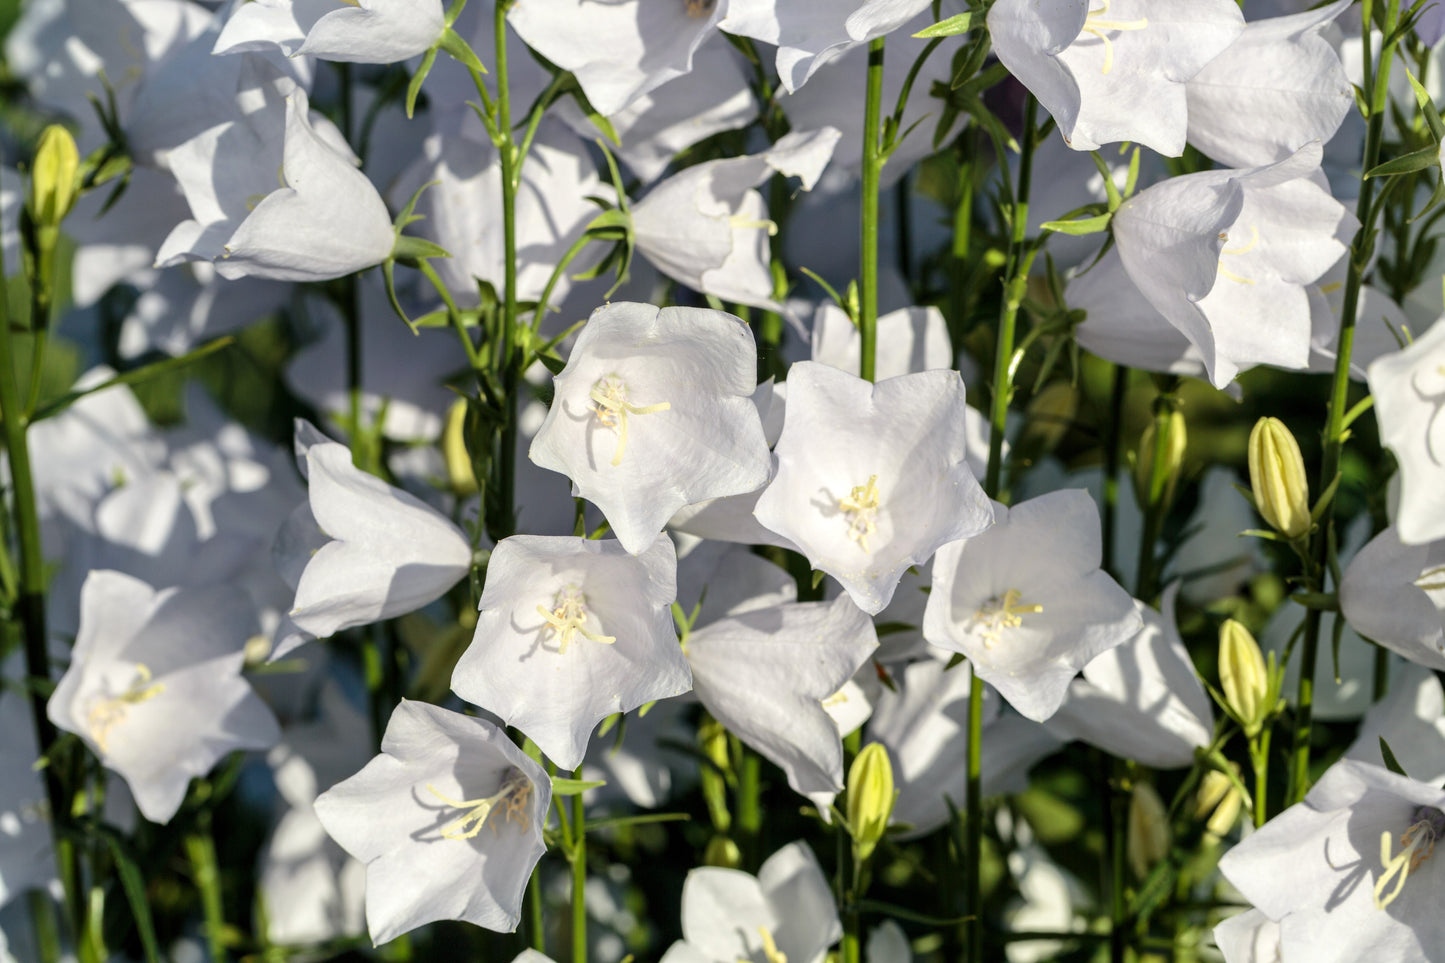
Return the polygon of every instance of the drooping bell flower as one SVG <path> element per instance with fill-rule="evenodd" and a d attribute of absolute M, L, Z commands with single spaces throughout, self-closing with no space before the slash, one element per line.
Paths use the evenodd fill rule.
<path fill-rule="evenodd" d="M 377 64 L 396 63 L 424 53 L 440 42 L 447 23 L 441 0 L 353 0 L 339 4 L 333 0 L 256 0 L 237 5 L 215 45 L 215 54 L 277 50 L 289 57 L 312 55 L 324 60 Z"/>
<path fill-rule="evenodd" d="M 1376 359 L 1368 368 L 1368 379 L 1379 424 L 1382 443 L 1391 449 L 1399 465 L 1401 488 L 1396 524 L 1401 542 L 1408 544 L 1422 544 L 1445 538 L 1445 324 L 1435 323 L 1408 347 Z"/>

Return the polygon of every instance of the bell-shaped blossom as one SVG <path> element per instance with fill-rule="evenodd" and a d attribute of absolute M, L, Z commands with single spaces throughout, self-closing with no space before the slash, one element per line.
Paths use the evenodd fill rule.
<path fill-rule="evenodd" d="M 280 737 L 275 719 L 241 675 L 247 641 L 256 631 L 253 606 L 245 594 L 230 586 L 156 591 L 147 584 L 117 571 L 94 571 L 82 585 L 80 626 L 69 667 L 48 702 L 48 715 L 58 728 L 77 734 L 99 759 L 125 779 L 141 812 L 152 822 L 166 823 L 179 809 L 191 778 L 205 775 L 217 761 L 236 749 L 269 747 Z"/>
<path fill-rule="evenodd" d="M 1380 358 L 1369 366 L 1368 379 L 1380 428 L 1381 442 L 1392 450 L 1400 467 L 1401 490 L 1396 522 L 1400 541 L 1411 545 L 1445 539 L 1445 324 L 1437 323 L 1407 347 Z"/>
<path fill-rule="evenodd" d="M 1131 639 L 1144 625 L 1131 597 L 1101 569 L 1102 543 L 1098 510 L 1087 493 L 1076 489 L 1050 493 L 1009 508 L 995 504 L 995 526 L 980 534 L 941 547 L 934 562 L 934 582 L 925 613 L 923 635 L 933 645 L 966 655 L 976 672 L 1026 717 L 1041 722 L 1054 714 L 1065 699 L 1072 678 L 1099 655 Z"/>
<path fill-rule="evenodd" d="M 1271 165 L 1243 170 L 1215 170 L 1171 178 L 1128 199 L 1113 216 L 1113 230 L 1122 266 L 1147 300 L 1198 349 L 1211 381 L 1219 388 L 1228 384 L 1239 370 L 1259 363 L 1298 369 L 1309 365 L 1312 326 L 1307 286 L 1324 274 L 1346 250 L 1335 234 L 1347 212 L 1317 181 L 1321 150 L 1316 142 Z"/>
<path fill-rule="evenodd" d="M 1135 601 L 1145 627 L 1126 642 L 1099 655 L 1083 668 L 1081 676 L 1070 683 L 1067 698 L 1048 724 L 1060 736 L 1078 739 L 1121 757 L 1155 768 L 1177 768 L 1193 765 L 1195 749 L 1207 748 L 1213 737 L 1214 722 L 1211 704 L 1175 626 L 1175 600 L 1179 586 L 1176 582 L 1164 593 L 1162 612 Z"/>
<path fill-rule="evenodd" d="M 578 337 L 565 369 L 555 377 L 555 399 L 529 450 L 532 462 L 571 477 L 574 493 L 598 505 L 624 547 L 635 555 L 648 549 L 673 513 L 684 506 L 710 498 L 754 491 L 768 480 L 768 453 L 758 412 L 750 399 L 756 384 L 756 346 L 745 323 L 721 311 L 617 302 L 596 309 Z"/>
<path fill-rule="evenodd" d="M 966 796 L 968 745 L 966 734 L 972 680 L 968 662 L 949 669 L 943 661 L 927 659 L 909 664 L 892 674 L 894 689 L 881 691 L 866 731 L 867 739 L 885 744 L 894 763 L 894 783 L 899 795 L 891 820 L 911 826 L 910 836 L 920 836 L 946 824 L 951 816 L 947 799 L 957 804 Z M 985 687 L 983 744 L 980 762 L 982 793 L 986 797 L 1025 789 L 1029 768 L 1062 745 L 1062 741 L 1042 725 L 1000 708 L 995 690 Z"/>
<path fill-rule="evenodd" d="M 308 55 L 331 61 L 383 64 L 402 61 L 423 53 L 438 44 L 447 25 L 441 0 L 359 0 L 339 6 L 331 0 L 256 0 L 236 6 L 215 44 L 215 54 L 277 50 L 289 57 Z"/>
<path fill-rule="evenodd" d="M 769 239 L 778 229 L 768 218 L 766 202 L 756 188 L 776 173 L 800 179 L 803 190 L 811 190 L 830 158 L 840 132 L 827 127 L 815 131 L 791 133 L 760 154 L 704 162 L 687 168 L 658 183 L 631 210 L 636 250 L 667 276 L 698 291 L 721 299 L 782 312 L 773 298 L 773 282 L 770 268 Z"/>
<path fill-rule="evenodd" d="M 1232 44 L 1245 27 L 1238 5 L 1228 0 L 1106 0 L 1097 8 L 1088 0 L 1000 0 L 989 9 L 987 22 L 995 53 L 1012 74 L 1022 82 L 1054 118 L 1065 140 L 1077 150 L 1096 150 L 1102 143 L 1137 141 L 1166 156 L 1179 156 L 1185 147 L 1187 120 L 1186 82 Z"/>
<path fill-rule="evenodd" d="M 554 64 L 573 73 L 592 106 L 604 116 L 618 112 L 638 97 L 691 70 L 694 53 L 713 31 L 727 7 L 727 0 L 680 0 L 655 5 L 645 0 L 618 0 L 601 4 L 589 0 L 532 0 L 512 6 L 507 21 L 532 49 Z"/>
<path fill-rule="evenodd" d="M 1189 142 L 1225 167 L 1244 168 L 1280 161 L 1311 141 L 1329 142 L 1355 104 L 1353 90 L 1334 46 L 1321 31 L 1351 5 L 1351 0 L 1340 0 L 1299 14 L 1251 21 L 1233 42 L 1186 83 Z"/>
<path fill-rule="evenodd" d="M 1344 760 L 1329 768 L 1300 803 L 1284 811 L 1224 855 L 1219 870 L 1265 916 L 1278 924 L 1283 960 L 1340 963 L 1378 957 L 1406 963 L 1434 961 L 1445 942 L 1445 916 L 1439 912 L 1439 894 L 1445 886 L 1445 861 L 1431 858 L 1445 830 L 1445 792 L 1432 785 L 1353 760 Z"/>
<path fill-rule="evenodd" d="M 782 847 L 763 863 L 756 877 L 735 869 L 701 867 L 690 870 L 682 887 L 681 924 L 684 939 L 676 943 L 664 954 L 663 963 L 734 963 L 738 960 L 783 959 L 800 963 L 822 963 L 829 948 L 842 937 L 842 927 L 826 876 L 808 845 L 800 841 Z"/>
<path fill-rule="evenodd" d="M 1415 664 L 1401 664 L 1391 677 L 1386 697 L 1372 705 L 1361 722 L 1355 740 L 1346 751 L 1345 757 L 1380 766 L 1385 765 L 1379 742 L 1383 739 L 1404 771 L 1415 779 L 1437 785 L 1445 780 L 1445 691 L 1434 671 Z"/>
<path fill-rule="evenodd" d="M 1396 527 L 1390 527 L 1370 541 L 1347 566 L 1339 591 L 1342 615 L 1356 632 L 1416 663 L 1435 669 L 1445 669 L 1445 539 L 1425 544 L 1404 544 Z"/>
<path fill-rule="evenodd" d="M 501 541 L 491 555 L 473 641 L 456 665 L 452 679 L 453 692 L 523 731 L 559 768 L 574 769 L 581 764 L 590 733 L 604 717 L 689 691 L 693 682 L 673 625 L 670 607 L 676 596 L 676 553 L 667 537 L 656 538 L 648 548 L 634 557 L 615 540 L 591 540 L 577 537 L 517 535 Z"/>
<path fill-rule="evenodd" d="M 813 800 L 824 811 L 843 786 L 843 753 L 839 728 L 825 709 L 825 702 L 838 694 L 878 646 L 872 621 L 847 597 L 830 602 L 790 603 L 760 608 L 746 608 L 690 633 L 685 644 L 697 698 L 726 728 L 785 772 L 790 787 Z"/>
<path fill-rule="evenodd" d="M 381 752 L 360 771 L 322 794 L 315 802 L 315 812 L 328 833 L 351 855 L 366 865 L 366 920 L 371 937 L 378 946 L 425 923 L 446 919 L 462 920 L 497 931 L 514 931 L 520 919 L 523 894 L 534 867 L 546 849 L 542 830 L 551 800 L 551 783 L 544 770 L 491 723 L 419 702 L 404 699 L 392 714 L 381 743 Z"/>
<path fill-rule="evenodd" d="M 295 602 L 289 614 L 296 626 L 316 637 L 326 637 L 344 629 L 368 624 L 410 612 L 439 598 L 470 570 L 473 550 L 465 534 L 452 522 L 414 496 L 354 467 L 349 448 L 326 438 L 308 424 L 297 421 L 298 462 L 304 462 L 309 492 L 308 502 L 298 508 L 279 536 L 276 551 L 282 576 L 296 582 Z M 277 649 L 272 658 L 286 654 L 286 649 Z"/>
<path fill-rule="evenodd" d="M 881 3 L 864 0 L 850 0 L 841 4 L 815 0 L 729 0 L 720 29 L 736 35 L 752 38 L 777 47 L 776 69 L 784 87 L 790 94 L 802 87 L 818 68 L 834 60 L 847 49 L 889 34 L 929 7 L 931 0 L 891 0 Z"/>
<path fill-rule="evenodd" d="M 1279 924 L 1257 909 L 1252 908 L 1227 919 L 1217 925 L 1213 932 L 1216 945 L 1227 963 L 1279 963 L 1283 960 Z"/>
<path fill-rule="evenodd" d="M 943 543 L 978 534 L 989 525 L 994 515 L 967 462 L 965 391 L 956 371 L 928 371 L 872 383 L 817 362 L 799 362 L 790 369 L 787 415 L 776 449 L 777 472 L 757 503 L 757 520 L 799 547 L 815 569 L 834 575 L 862 610 L 874 615 L 887 605 L 905 569 L 929 559 Z"/>

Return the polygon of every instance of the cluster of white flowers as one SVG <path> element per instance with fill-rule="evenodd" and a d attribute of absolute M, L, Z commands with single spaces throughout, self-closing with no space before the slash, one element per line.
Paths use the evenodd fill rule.
<path fill-rule="evenodd" d="M 6 479 L 0 536 L 0 720 L 0 900 L 35 917 L 36 961 L 115 959 L 201 926 L 210 958 L 317 959 L 452 919 L 527 938 L 517 963 L 647 956 L 671 963 L 895 963 L 964 950 L 969 961 L 1046 959 L 1067 945 L 1121 962 L 1139 934 L 1226 962 L 1445 961 L 1438 843 L 1445 827 L 1445 320 L 1439 221 L 1445 129 L 1437 105 L 1445 13 L 1382 0 L 455 0 L 32 0 L 3 37 L 16 120 L 0 115 L 0 139 L 24 143 L 25 164 L 0 171 L 0 391 Z M 258 865 L 221 873 L 213 834 L 275 786 Z M 639 926 L 619 887 L 689 850 L 661 929 Z M 138 823 L 132 810 L 184 837 L 196 903 L 147 899 L 147 874 L 173 873 L 175 839 Z M 254 937 L 225 915 L 252 900 L 221 890 L 243 876 L 257 883 Z M 571 923 L 563 926 L 549 866 L 571 863 Z M 1107 863 L 1096 892 L 1058 864 Z M 1276 415 L 1321 426 L 1302 447 Z M 19 937 L 0 912 L 0 962 Z"/>

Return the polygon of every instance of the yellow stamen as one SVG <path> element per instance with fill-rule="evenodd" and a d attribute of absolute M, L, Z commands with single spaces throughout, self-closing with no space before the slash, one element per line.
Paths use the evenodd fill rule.
<path fill-rule="evenodd" d="M 1437 839 L 1445 829 L 1445 814 L 1433 807 L 1421 806 L 1415 810 L 1414 821 L 1401 837 L 1401 853 L 1392 856 L 1391 833 L 1383 832 L 1381 838 L 1381 860 L 1383 871 L 1377 879 L 1374 889 L 1374 901 L 1377 909 L 1385 909 L 1399 896 L 1409 875 L 1431 856 Z"/>
<path fill-rule="evenodd" d="M 876 531 L 877 514 L 880 506 L 880 498 L 877 483 L 878 475 L 871 475 L 866 485 L 854 486 L 849 495 L 838 500 L 838 507 L 845 515 L 849 524 L 848 537 L 857 543 L 863 551 L 868 552 L 867 538 Z"/>
<path fill-rule="evenodd" d="M 1445 590 L 1445 564 L 1425 570 L 1413 583 L 1415 586 L 1427 592 Z"/>
<path fill-rule="evenodd" d="M 980 633 L 984 639 L 985 647 L 990 649 L 1001 640 L 1003 630 L 1022 626 L 1022 616 L 1043 612 L 1042 604 L 1021 604 L 1022 594 L 1017 588 L 1009 588 L 1001 600 L 996 597 L 974 613 L 973 621 L 982 625 Z"/>
<path fill-rule="evenodd" d="M 593 410 L 602 425 L 615 430 L 618 435 L 618 444 L 611 463 L 614 467 L 620 465 L 626 447 L 628 436 L 627 414 L 644 415 L 670 410 L 670 402 L 662 402 L 647 406 L 639 406 L 627 401 L 627 386 L 617 374 L 609 374 L 598 381 L 592 388 L 589 396 L 593 402 Z"/>
<path fill-rule="evenodd" d="M 763 952 L 766 963 L 788 963 L 787 955 L 778 950 L 771 931 L 766 927 L 760 925 L 757 929 L 763 941 Z M 751 963 L 751 960 L 739 959 L 735 963 Z"/>
<path fill-rule="evenodd" d="M 1251 239 L 1245 244 L 1236 248 L 1222 248 L 1218 269 L 1219 274 L 1238 283 L 1249 285 L 1255 284 L 1254 280 L 1240 275 L 1231 271 L 1223 265 L 1223 255 L 1241 255 L 1250 252 L 1258 245 L 1260 237 L 1257 227 L 1250 225 Z M 1228 240 L 1228 232 L 1221 232 L 1219 236 L 1221 240 Z"/>
<path fill-rule="evenodd" d="M 466 840 L 475 837 L 496 812 L 504 812 L 506 822 L 516 821 L 525 828 L 527 821 L 526 807 L 531 798 L 533 787 L 530 780 L 518 767 L 511 767 L 505 773 L 497 793 L 489 797 L 467 800 L 455 800 L 444 795 L 428 782 L 425 787 L 446 806 L 466 811 L 462 817 L 440 829 L 442 838 Z M 491 827 L 494 835 L 498 829 L 494 823 Z"/>
<path fill-rule="evenodd" d="M 757 229 L 766 230 L 770 237 L 778 235 L 778 228 L 776 222 L 769 220 L 758 220 L 749 218 L 744 215 L 734 215 L 729 218 L 729 226 L 733 229 Z"/>
<path fill-rule="evenodd" d="M 1087 15 L 1082 32 L 1091 34 L 1101 40 L 1104 46 L 1104 61 L 1101 72 L 1107 75 L 1112 69 L 1114 59 L 1112 41 L 1103 31 L 1132 31 L 1145 29 L 1148 25 L 1147 17 L 1131 21 L 1113 21 L 1101 19 L 1109 9 L 1111 0 L 1103 0 L 1103 6 Z"/>
<path fill-rule="evenodd" d="M 568 586 L 557 593 L 551 611 L 539 604 L 536 608 L 551 628 L 557 632 L 559 643 L 559 654 L 565 654 L 569 646 L 578 634 L 589 640 L 604 644 L 614 644 L 617 638 L 590 632 L 585 627 L 587 617 L 586 596 L 575 586 Z"/>
<path fill-rule="evenodd" d="M 108 753 L 110 739 L 113 729 L 126 719 L 130 706 L 145 702 L 162 693 L 166 687 L 163 683 L 149 684 L 153 674 L 145 664 L 136 664 L 134 677 L 129 686 L 117 696 L 98 700 L 92 704 L 87 713 L 87 727 L 102 753 Z"/>

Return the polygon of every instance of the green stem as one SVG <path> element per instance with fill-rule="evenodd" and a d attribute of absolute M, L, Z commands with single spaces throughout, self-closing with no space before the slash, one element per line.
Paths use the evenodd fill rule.
<path fill-rule="evenodd" d="M 571 857 L 572 879 L 572 963 L 588 963 L 587 918 L 585 892 L 587 869 L 586 840 L 586 828 L 583 799 L 580 793 L 572 797 L 572 840 Z M 581 779 L 580 767 L 573 777 Z"/>
<path fill-rule="evenodd" d="M 546 953 L 543 907 L 540 874 L 534 869 L 529 879 L 526 892 L 526 900 L 528 912 L 528 946 L 540 953 Z"/>
<path fill-rule="evenodd" d="M 516 351 L 518 318 L 516 200 L 520 177 L 521 154 L 514 138 L 511 119 L 511 97 L 507 51 L 507 15 L 514 0 L 497 0 L 494 13 L 497 137 L 502 173 L 502 214 L 504 233 L 503 313 L 498 352 L 494 360 L 500 367 L 504 414 L 497 441 L 496 473 L 497 509 L 488 522 L 489 533 L 496 542 L 514 533 L 515 525 L 515 485 L 517 435 L 516 395 L 521 373 Z"/>
<path fill-rule="evenodd" d="M 204 920 L 204 931 L 209 950 L 210 960 L 214 963 L 225 963 L 226 955 L 225 924 L 220 872 L 213 839 L 208 825 L 187 835 L 185 839 L 185 847 L 192 870 L 193 879 L 201 898 Z"/>
<path fill-rule="evenodd" d="M 1111 391 L 1108 424 L 1104 426 L 1106 439 L 1104 455 L 1104 502 L 1102 516 L 1102 532 L 1103 538 L 1102 569 L 1112 575 L 1116 575 L 1115 571 L 1119 484 L 1118 479 L 1122 455 L 1123 422 L 1129 369 L 1122 365 L 1115 365 Z"/>
<path fill-rule="evenodd" d="M 1037 134 L 1037 101 L 1030 95 L 1026 101 L 1022 147 L 1005 276 L 1005 293 L 1001 307 L 995 351 L 990 419 L 990 449 L 983 488 L 990 499 L 999 497 L 1002 474 L 1002 448 L 1006 416 L 1013 389 L 1013 377 L 1017 367 L 1015 348 L 1017 317 L 1037 247 L 1025 243 L 1033 155 Z M 968 921 L 965 929 L 967 960 L 978 963 L 984 960 L 984 943 L 980 865 L 983 833 L 981 803 L 981 754 L 984 690 L 982 679 L 976 674 L 972 675 L 967 730 L 968 755 L 965 803 L 965 828 L 964 881 Z"/>
<path fill-rule="evenodd" d="M 1251 742 L 1250 751 L 1255 780 L 1254 791 L 1254 823 L 1256 828 L 1262 827 L 1268 819 L 1267 792 L 1267 782 L 1271 729 L 1266 726 L 1255 740 Z"/>
<path fill-rule="evenodd" d="M 1351 244 L 1323 448 L 1318 491 L 1324 491 L 1339 471 L 1345 438 L 1344 421 L 1348 406 L 1349 376 L 1360 291 L 1371 256 L 1379 213 L 1375 178 L 1361 181 L 1356 211 L 1360 226 Z M 1296 720 L 1287 806 L 1302 800 L 1309 787 L 1309 764 L 1312 729 L 1314 679 L 1321 623 L 1320 611 L 1311 609 L 1306 616 L 1296 701 Z M 1365 93 L 1370 109 L 1364 146 L 1363 169 L 1368 171 L 1379 164 L 1394 45 L 1381 48 L 1378 66 L 1373 65 L 1368 43 L 1363 45 Z M 1312 558 L 1323 589 L 1334 510 L 1333 500 L 1325 511 L 1312 538 Z M 1392 34 L 1398 22 L 1400 0 L 1388 0 L 1384 35 Z M 1362 19 L 1367 35 L 1371 27 L 1374 0 L 1362 0 Z"/>
<path fill-rule="evenodd" d="M 884 54 L 884 37 L 870 41 L 865 108 L 862 181 L 860 312 L 858 320 L 861 337 L 860 376 L 866 380 L 874 381 L 876 366 L 877 329 L 879 188 L 881 168 L 884 160 L 881 149 L 881 110 Z"/>
<path fill-rule="evenodd" d="M 761 771 L 760 756 L 738 742 L 739 755 L 737 801 L 737 837 L 743 858 L 743 868 L 748 871 L 755 871 L 759 863 L 759 838 L 762 821 L 762 814 L 760 802 L 761 786 Z"/>
<path fill-rule="evenodd" d="M 1109 942 L 1111 963 L 1123 963 L 1126 957 L 1128 938 L 1126 890 L 1126 874 L 1129 799 L 1123 788 L 1126 764 L 1114 758 L 1110 763 L 1111 776 L 1108 781 L 1109 816 L 1110 880 L 1111 893 Z"/>
<path fill-rule="evenodd" d="M 30 890 L 27 895 L 35 935 L 37 950 L 41 963 L 59 963 L 62 957 L 58 924 L 55 912 L 55 906 L 48 893 L 40 890 Z"/>

